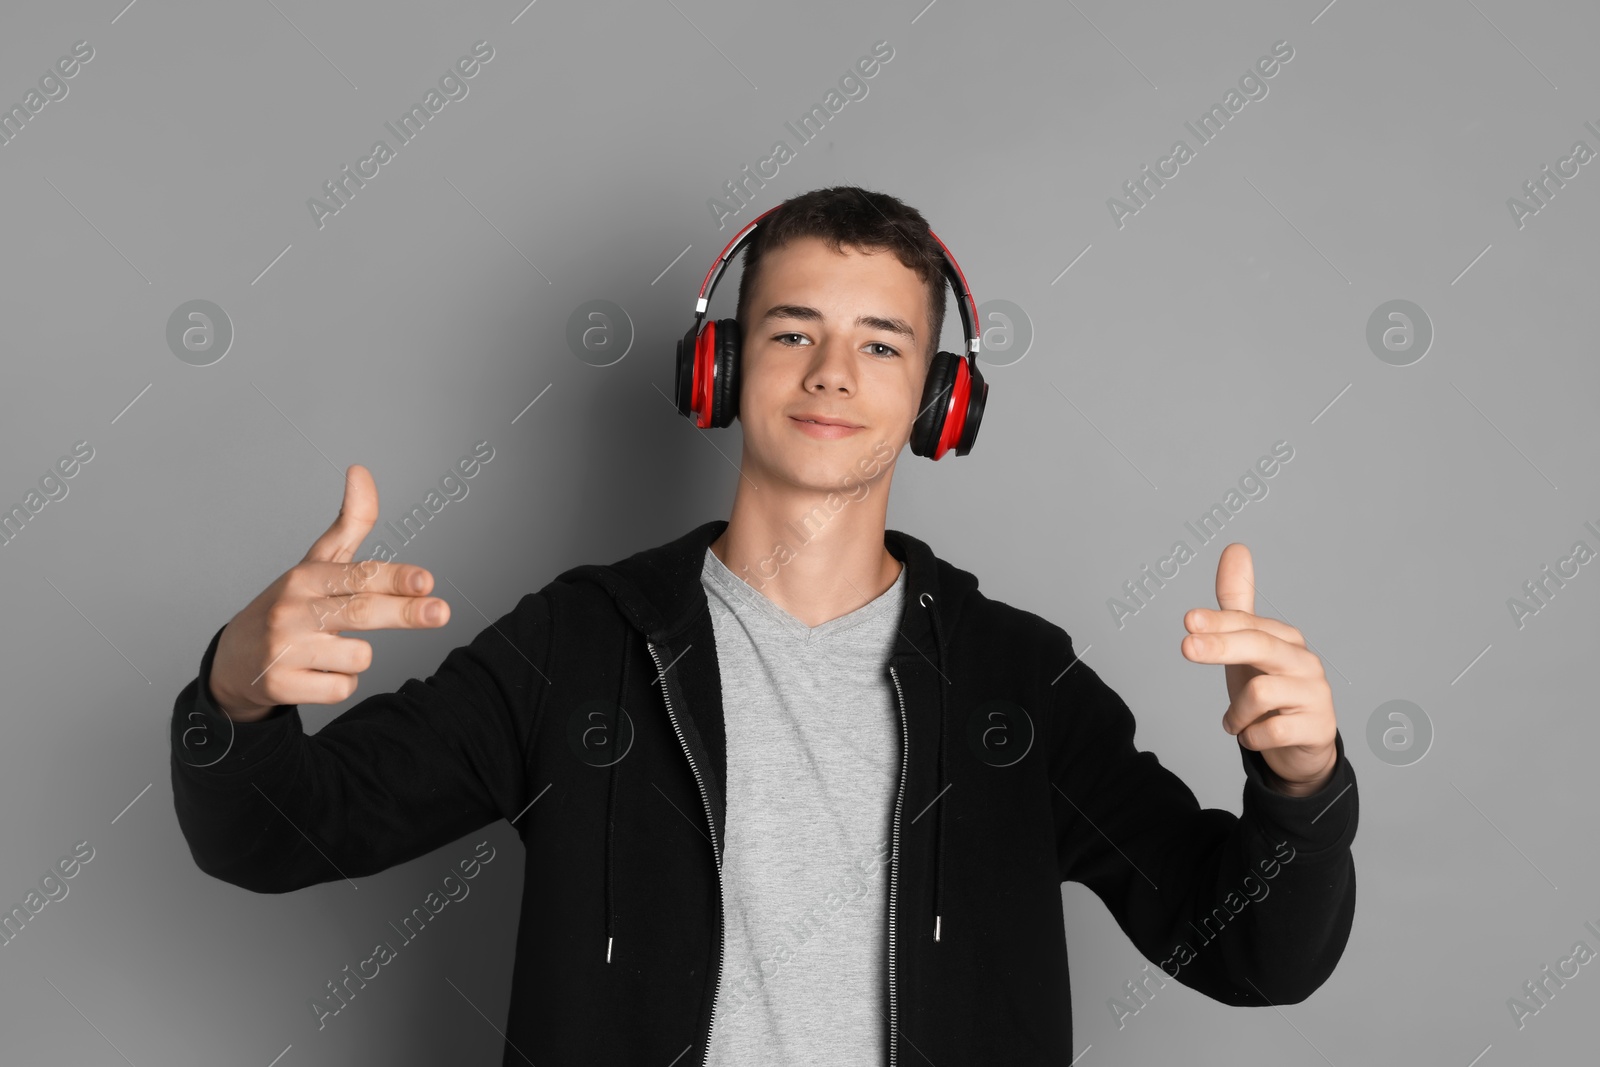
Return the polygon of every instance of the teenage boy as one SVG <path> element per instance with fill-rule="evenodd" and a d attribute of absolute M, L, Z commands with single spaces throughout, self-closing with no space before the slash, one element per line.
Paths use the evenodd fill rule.
<path fill-rule="evenodd" d="M 884 522 L 895 461 L 911 437 L 946 308 L 939 245 L 920 213 L 886 194 L 842 186 L 799 195 L 764 217 L 748 239 L 738 304 L 737 408 L 744 448 L 732 515 L 611 564 L 571 567 L 448 655 L 433 676 L 363 700 L 307 737 L 296 705 L 346 701 L 373 659 L 369 643 L 341 632 L 445 625 L 450 610 L 418 565 L 353 560 L 380 513 L 371 473 L 350 466 L 340 515 L 304 557 L 218 631 L 174 707 L 172 775 L 178 821 L 201 871 L 250 890 L 273 893 L 378 873 L 507 818 L 526 846 L 504 1063 L 1066 1063 L 1074 1059 L 1060 883 L 1089 885 L 1142 955 L 1161 966 L 1125 991 L 1135 1001 L 1171 979 L 1232 1006 L 1300 1003 L 1331 975 L 1352 929 L 1357 792 L 1320 662 L 1294 627 L 1254 613 L 1251 555 L 1238 543 L 1220 553 L 1216 609 L 1190 609 L 1179 651 L 1192 662 L 1224 664 L 1229 705 L 1221 720 L 1244 766 L 1242 815 L 1202 807 L 1180 778 L 1134 745 L 1135 718 L 1054 623 L 981 594 L 976 577 Z M 354 974 L 310 1007 L 322 1023 L 361 988 Z"/>

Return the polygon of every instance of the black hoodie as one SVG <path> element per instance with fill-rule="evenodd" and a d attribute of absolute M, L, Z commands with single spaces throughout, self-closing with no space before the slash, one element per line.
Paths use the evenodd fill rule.
<path fill-rule="evenodd" d="M 260 722 L 231 725 L 209 699 L 209 672 L 220 628 L 173 708 L 171 773 L 177 819 L 199 869 L 230 884 L 267 894 L 372 874 L 431 852 L 504 817 L 525 843 L 524 883 L 503 1063 L 703 1064 L 722 967 L 720 868 L 725 831 L 726 732 L 712 622 L 699 576 L 707 547 L 728 524 L 714 519 L 673 541 L 610 564 L 572 567 L 449 654 L 432 676 L 362 700 L 309 736 L 295 706 L 279 706 Z M 1040 616 L 985 597 L 972 574 L 936 557 L 922 540 L 888 529 L 884 544 L 906 567 L 906 600 L 890 668 L 902 742 L 891 836 L 886 997 L 875 1007 L 889 1036 L 889 1063 L 1065 1065 L 1074 1059 L 1061 883 L 1073 879 L 1094 890 L 1140 953 L 1182 984 L 1231 1006 L 1300 1003 L 1331 975 L 1354 919 L 1357 788 L 1340 736 L 1334 777 L 1315 795 L 1294 798 L 1271 790 L 1261 754 L 1243 748 L 1243 816 L 1201 806 L 1182 780 L 1134 744 L 1135 720 L 1125 703 L 1075 653 L 1069 634 Z"/>

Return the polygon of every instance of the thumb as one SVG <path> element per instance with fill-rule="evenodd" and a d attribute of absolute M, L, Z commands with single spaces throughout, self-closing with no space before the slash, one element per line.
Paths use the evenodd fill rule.
<path fill-rule="evenodd" d="M 368 469 L 358 464 L 353 464 L 346 470 L 344 494 L 339 516 L 323 535 L 313 544 L 302 561 L 339 562 L 351 562 L 364 539 L 374 526 L 379 513 L 379 498 L 374 479 Z"/>
<path fill-rule="evenodd" d="M 1216 595 L 1219 608 L 1226 610 L 1237 610 L 1253 614 L 1255 589 L 1252 556 L 1246 544 L 1236 542 L 1225 547 L 1219 558 L 1216 579 Z"/>

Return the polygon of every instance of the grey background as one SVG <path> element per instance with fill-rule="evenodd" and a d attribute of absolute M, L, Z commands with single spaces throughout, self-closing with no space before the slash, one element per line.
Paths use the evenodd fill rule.
<path fill-rule="evenodd" d="M 1232 1010 L 1172 983 L 1120 1030 L 1106 1002 L 1145 964 L 1088 890 L 1064 887 L 1079 1063 L 1528 1063 L 1591 1054 L 1600 980 L 1590 965 L 1519 1032 L 1505 1001 L 1600 922 L 1600 867 L 1593 848 L 1593 661 L 1600 565 L 1590 564 L 1520 629 L 1506 602 L 1600 523 L 1592 298 L 1600 163 L 1591 163 L 1520 229 L 1505 202 L 1600 123 L 1592 6 L 1546 2 L 1122 4 L 816 3 L 779 7 L 696 0 L 631 3 L 112 3 L 8 5 L 0 45 L 0 103 L 10 107 L 79 39 L 95 56 L 1 153 L 0 315 L 5 325 L 0 502 L 9 508 L 79 439 L 95 456 L 0 554 L 6 737 L 0 757 L 0 901 L 9 909 L 80 839 L 96 855 L 0 956 L 6 1063 L 499 1063 L 523 850 L 505 823 L 374 878 L 258 897 L 195 869 L 170 807 L 167 721 L 212 632 L 303 554 L 336 515 L 349 462 L 374 470 L 385 517 L 399 519 L 480 439 L 496 456 L 401 554 L 459 587 L 445 630 L 372 635 L 377 658 L 353 699 L 399 687 L 568 565 L 615 559 L 728 513 L 740 431 L 694 432 L 670 405 L 672 343 L 688 325 L 700 276 L 728 237 L 705 206 L 856 62 L 884 39 L 895 56 L 737 219 L 818 185 L 858 182 L 917 205 L 958 256 L 979 302 L 1005 298 L 1024 310 L 1035 336 L 1025 357 L 993 365 L 985 429 L 973 454 L 930 464 L 904 451 L 888 516 L 1006 600 L 1060 623 L 1140 718 L 1139 737 L 1209 805 L 1238 811 L 1242 779 L 1220 670 L 1180 656 L 1183 611 L 1213 605 L 1217 552 L 1234 539 L 1253 550 L 1261 611 L 1298 625 L 1323 657 L 1362 794 L 1357 919 L 1342 963 L 1311 1001 L 1282 1009 Z M 319 1033 L 306 1002 L 487 837 L 499 851 L 461 901 Z M 1105 603 L 1176 540 L 1280 439 L 1295 456 L 1147 608 L 1118 629 Z M 481 39 L 495 58 L 321 230 L 305 204 Z M 1120 230 L 1105 202 L 1159 157 L 1279 39 L 1295 48 L 1267 88 Z M 569 314 L 592 298 L 624 306 L 638 334 L 626 359 L 596 368 L 563 344 Z M 1393 298 L 1420 304 L 1436 332 L 1425 359 L 1395 368 L 1367 348 L 1367 317 Z M 1425 760 L 1392 767 L 1365 741 L 1368 716 L 1394 698 L 1422 707 L 1436 735 Z M 194 298 L 216 302 L 235 330 L 225 358 L 191 367 L 166 345 L 168 315 Z M 302 709 L 313 732 L 349 705 Z M 736 268 L 711 309 L 732 315 Z"/>

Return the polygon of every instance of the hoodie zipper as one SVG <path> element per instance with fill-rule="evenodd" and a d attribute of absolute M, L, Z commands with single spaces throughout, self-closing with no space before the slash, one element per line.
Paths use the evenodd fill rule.
<path fill-rule="evenodd" d="M 891 664 L 890 671 L 895 685 L 901 721 L 902 756 L 893 827 L 893 840 L 891 858 L 888 941 L 889 953 L 888 977 L 890 1006 L 889 1067 L 896 1065 L 898 1042 L 895 956 L 896 936 L 896 899 L 900 860 L 899 841 L 902 806 L 905 788 L 909 742 L 903 690 L 895 668 Z"/>
<path fill-rule="evenodd" d="M 719 943 L 716 980 L 711 1005 L 711 1013 L 706 1032 L 701 1067 L 708 1063 L 711 1035 L 713 1030 L 717 999 L 720 993 L 720 983 L 725 945 L 724 919 L 722 914 L 723 896 L 721 855 L 716 842 L 716 830 L 712 811 L 701 773 L 679 725 L 670 697 L 667 677 L 655 644 L 647 640 L 647 646 L 661 677 L 663 695 L 670 721 L 687 758 L 699 788 L 711 832 L 714 858 L 717 868 L 719 903 L 718 923 L 719 927 Z"/>

